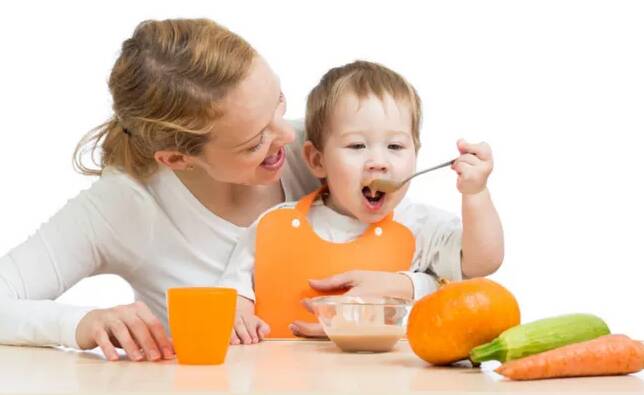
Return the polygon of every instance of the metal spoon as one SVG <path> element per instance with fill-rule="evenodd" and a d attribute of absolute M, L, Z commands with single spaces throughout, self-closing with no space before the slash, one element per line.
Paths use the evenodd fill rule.
<path fill-rule="evenodd" d="M 401 181 L 397 181 L 384 179 L 375 179 L 367 186 L 373 191 L 379 191 L 387 193 L 391 193 L 396 191 L 413 178 L 419 175 L 438 169 L 448 166 L 452 165 L 455 159 L 449 161 L 432 167 L 418 172 L 405 179 Z"/>

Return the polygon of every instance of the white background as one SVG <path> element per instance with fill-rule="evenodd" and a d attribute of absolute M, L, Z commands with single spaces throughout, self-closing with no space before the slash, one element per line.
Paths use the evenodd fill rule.
<path fill-rule="evenodd" d="M 352 2 L 345 1 L 303 2 L 185 1 L 165 2 L 28 2 L 0 4 L 0 135 L 0 255 L 21 242 L 66 202 L 93 181 L 71 170 L 72 149 L 83 134 L 110 116 L 110 100 L 106 81 L 122 41 L 129 37 L 138 22 L 148 18 L 209 17 L 245 37 L 265 56 L 281 78 L 288 101 L 288 118 L 302 117 L 306 95 L 326 69 L 360 58 L 380 62 L 402 73 L 415 85 L 424 101 L 425 119 L 419 168 L 454 158 L 457 137 L 490 142 L 495 155 L 495 167 L 489 186 L 506 230 L 506 259 L 501 269 L 491 277 L 512 290 L 521 305 L 523 322 L 563 313 L 590 312 L 605 318 L 612 330 L 644 340 L 644 254 L 642 173 L 644 153 L 644 3 L 633 1 L 536 1 Z M 132 292 L 123 281 L 110 275 L 84 280 L 61 298 L 64 302 L 105 306 L 131 301 Z M 410 192 L 411 197 L 459 213 L 460 199 L 451 170 L 443 170 L 415 181 Z"/>

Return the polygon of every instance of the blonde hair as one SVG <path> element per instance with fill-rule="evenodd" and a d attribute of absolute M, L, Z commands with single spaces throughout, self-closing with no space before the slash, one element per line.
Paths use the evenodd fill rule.
<path fill-rule="evenodd" d="M 246 76 L 256 52 L 244 39 L 212 21 L 205 19 L 176 19 L 159 21 L 150 20 L 140 23 L 135 30 L 132 37 L 123 42 L 121 52 L 112 70 L 108 84 L 113 100 L 114 117 L 91 131 L 79 142 L 74 153 L 74 166 L 80 173 L 88 175 L 100 175 L 105 167 L 114 166 L 141 180 L 147 178 L 158 169 L 153 153 L 162 150 L 175 150 L 190 155 L 198 155 L 209 138 L 213 121 L 222 115 L 216 103 Z M 94 164 L 100 169 L 87 168 L 82 162 L 82 155 L 89 151 Z M 100 162 L 96 161 L 95 154 L 99 145 L 101 153 Z"/>
<path fill-rule="evenodd" d="M 342 95 L 348 92 L 355 94 L 359 99 L 363 99 L 370 95 L 374 95 L 382 100 L 387 93 L 397 100 L 405 101 L 410 105 L 411 111 L 412 137 L 417 151 L 420 147 L 419 131 L 422 117 L 421 108 L 421 101 L 414 87 L 400 75 L 386 67 L 376 63 L 364 61 L 356 61 L 345 65 L 334 68 L 328 71 L 310 93 L 307 100 L 306 117 L 306 127 L 307 137 L 318 150 L 322 150 L 325 140 L 325 132 L 328 128 L 329 119 L 337 102 Z"/>

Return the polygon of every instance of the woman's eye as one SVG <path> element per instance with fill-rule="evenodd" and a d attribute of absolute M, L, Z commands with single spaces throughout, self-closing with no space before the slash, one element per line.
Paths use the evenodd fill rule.
<path fill-rule="evenodd" d="M 366 148 L 366 145 L 362 143 L 353 143 L 348 145 L 347 148 L 352 149 L 362 149 Z"/>
<path fill-rule="evenodd" d="M 251 153 L 255 152 L 259 150 L 263 144 L 264 140 L 264 135 L 263 133 L 260 137 L 260 141 L 255 145 L 251 147 L 250 147 L 246 150 Z"/>

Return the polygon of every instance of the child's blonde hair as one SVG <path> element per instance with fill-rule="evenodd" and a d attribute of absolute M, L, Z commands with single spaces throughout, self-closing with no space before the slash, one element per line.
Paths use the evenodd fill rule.
<path fill-rule="evenodd" d="M 308 96 L 306 112 L 306 127 L 307 137 L 318 150 L 322 150 L 325 140 L 325 131 L 334 108 L 339 98 L 347 92 L 355 94 L 360 100 L 370 95 L 374 95 L 382 100 L 386 94 L 391 95 L 395 100 L 406 101 L 411 109 L 412 136 L 416 151 L 420 148 L 419 132 L 422 114 L 421 109 L 421 101 L 414 87 L 399 74 L 386 67 L 376 63 L 360 60 L 329 70 L 313 89 Z"/>
<path fill-rule="evenodd" d="M 157 170 L 154 153 L 161 150 L 174 150 L 191 155 L 198 155 L 209 138 L 213 121 L 223 114 L 216 104 L 226 93 L 244 79 L 257 52 L 242 38 L 212 21 L 205 19 L 176 19 L 159 21 L 150 20 L 140 23 L 135 30 L 132 37 L 123 42 L 121 52 L 112 70 L 108 84 L 113 100 L 113 117 L 86 135 L 79 143 L 74 154 L 74 165 L 82 174 L 99 175 L 106 166 L 114 166 L 143 181 Z M 82 162 L 82 154 L 86 151 L 91 151 L 93 160 L 98 145 L 102 152 L 98 169 L 87 168 Z"/>

